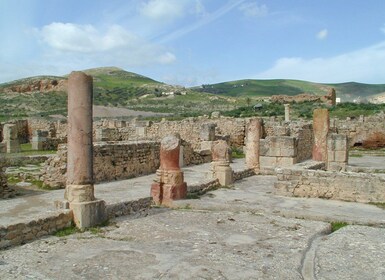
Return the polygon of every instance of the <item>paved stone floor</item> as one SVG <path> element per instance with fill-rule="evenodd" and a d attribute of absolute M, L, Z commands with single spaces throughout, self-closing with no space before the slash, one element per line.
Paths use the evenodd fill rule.
<path fill-rule="evenodd" d="M 275 196 L 273 192 L 274 176 L 254 176 L 236 182 L 233 187 L 220 189 L 210 192 L 198 199 L 183 200 L 176 203 L 175 209 L 153 208 L 136 217 L 121 217 L 111 221 L 109 226 L 63 237 L 50 236 L 24 245 L 0 251 L 0 279 L 385 279 L 385 211 L 372 205 L 316 199 L 290 198 Z M 148 195 L 151 176 L 98 185 L 96 191 L 98 196 L 109 201 L 127 200 L 131 197 Z M 186 168 L 186 181 L 191 183 L 205 178 L 208 165 Z M 330 221 L 346 221 L 354 223 L 330 234 Z M 39 203 L 56 196 L 60 197 L 62 193 L 54 194 L 50 191 Z M 28 217 L 22 205 L 18 203 L 19 212 Z M 4 218 L 1 212 L 0 222 L 10 221 L 12 217 Z M 241 168 L 243 163 L 237 162 L 234 168 Z M 0 202 L 0 212 L 6 204 Z"/>

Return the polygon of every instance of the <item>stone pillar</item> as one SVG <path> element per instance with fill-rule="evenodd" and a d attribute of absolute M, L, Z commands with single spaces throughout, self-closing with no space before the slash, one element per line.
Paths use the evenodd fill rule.
<path fill-rule="evenodd" d="M 331 88 L 328 93 L 327 95 L 328 99 L 328 100 L 327 104 L 331 106 L 335 106 L 336 104 L 336 92 L 334 88 Z"/>
<path fill-rule="evenodd" d="M 147 132 L 147 128 L 145 127 L 136 127 L 136 135 L 139 137 L 146 137 Z"/>
<path fill-rule="evenodd" d="M 233 182 L 233 172 L 230 166 L 230 158 L 229 147 L 225 140 L 220 140 L 215 144 L 213 145 L 212 152 L 212 161 L 211 165 L 213 177 L 218 179 L 221 186 L 230 186 Z"/>
<path fill-rule="evenodd" d="M 94 196 L 93 160 L 92 123 L 92 106 L 93 84 L 92 77 L 80 72 L 72 72 L 68 79 L 68 145 L 67 168 L 67 184 L 65 192 L 65 198 L 69 203 L 69 208 L 73 210 L 74 220 L 76 226 L 82 229 L 100 224 L 106 220 L 105 202 L 102 200 L 96 200 Z"/>
<path fill-rule="evenodd" d="M 180 139 L 175 136 L 167 136 L 161 140 L 160 155 L 160 167 L 155 174 L 158 175 L 151 186 L 151 195 L 156 205 L 172 206 L 174 200 L 186 198 L 187 192 L 187 185 L 184 181 L 184 175 L 179 166 L 180 144 Z"/>
<path fill-rule="evenodd" d="M 3 142 L 5 143 L 6 147 L 6 152 L 9 153 L 15 153 L 20 152 L 20 146 L 17 133 L 17 125 L 13 124 L 5 124 L 3 128 L 3 138 L 4 138 Z"/>
<path fill-rule="evenodd" d="M 37 130 L 33 132 L 32 143 L 32 150 L 43 150 L 44 148 L 44 143 L 46 140 L 46 136 L 48 135 L 48 131 L 45 131 Z"/>
<path fill-rule="evenodd" d="M 262 120 L 258 118 L 255 118 L 250 120 L 246 127 L 245 156 L 246 167 L 250 169 L 254 169 L 257 173 L 260 168 L 259 155 L 260 157 L 260 141 L 262 129 Z"/>
<path fill-rule="evenodd" d="M 315 109 L 313 113 L 313 126 L 314 140 L 312 156 L 313 160 L 327 162 L 327 138 L 329 130 L 330 125 L 329 112 L 327 109 Z"/>
<path fill-rule="evenodd" d="M 289 122 L 290 120 L 290 104 L 284 104 L 285 110 L 285 122 Z"/>
<path fill-rule="evenodd" d="M 109 133 L 111 129 L 107 128 L 99 128 L 95 130 L 95 141 L 99 142 L 100 141 L 108 141 L 110 133 Z"/>
<path fill-rule="evenodd" d="M 343 134 L 337 134 L 333 133 L 328 137 L 327 144 L 328 151 L 327 164 L 327 170 L 334 171 L 346 171 L 346 167 L 348 162 L 348 140 L 347 135 Z"/>
<path fill-rule="evenodd" d="M 202 125 L 200 133 L 200 140 L 203 141 L 214 141 L 215 139 L 215 130 L 216 124 L 212 123 L 206 123 Z"/>

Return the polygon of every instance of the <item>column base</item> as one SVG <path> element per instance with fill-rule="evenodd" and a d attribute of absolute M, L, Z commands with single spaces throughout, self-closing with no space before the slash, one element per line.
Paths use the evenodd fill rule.
<path fill-rule="evenodd" d="M 232 184 L 233 184 L 233 172 L 231 167 L 227 165 L 216 165 L 215 168 L 215 175 L 219 182 L 221 186 L 228 186 Z"/>
<path fill-rule="evenodd" d="M 83 229 L 99 225 L 107 221 L 107 215 L 105 201 L 103 200 L 93 200 L 95 201 L 83 202 L 74 202 L 70 203 L 69 207 L 73 212 L 74 223 L 79 229 Z"/>
<path fill-rule="evenodd" d="M 175 200 L 182 199 L 186 198 L 187 194 L 187 185 L 184 181 L 182 184 L 176 185 L 165 184 L 157 183 L 153 183 L 151 186 L 151 195 L 155 204 L 158 205 L 168 206 L 172 206 L 172 202 Z"/>

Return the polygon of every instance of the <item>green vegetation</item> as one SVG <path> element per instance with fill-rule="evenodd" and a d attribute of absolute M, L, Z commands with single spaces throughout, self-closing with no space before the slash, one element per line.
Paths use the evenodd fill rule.
<path fill-rule="evenodd" d="M 367 116 L 377 114 L 385 110 L 385 104 L 377 104 L 365 103 L 367 104 L 359 103 L 361 104 L 348 102 L 346 103 L 342 103 L 337 105 L 337 106 L 330 108 L 330 116 L 338 118 L 357 117 L 361 115 Z"/>
<path fill-rule="evenodd" d="M 373 205 L 385 210 L 385 202 L 369 202 L 370 205 Z"/>
<path fill-rule="evenodd" d="M 244 158 L 245 156 L 245 155 L 242 149 L 234 147 L 233 147 L 231 151 L 231 154 L 232 158 L 236 159 L 237 158 Z"/>
<path fill-rule="evenodd" d="M 334 232 L 338 230 L 343 227 L 347 226 L 348 224 L 349 223 L 338 221 L 334 221 L 336 222 L 331 222 L 331 232 Z"/>
<path fill-rule="evenodd" d="M 375 85 L 354 83 L 332 84 L 322 84 L 296 80 L 240 80 L 189 88 L 168 85 L 143 76 L 114 67 L 103 67 L 83 71 L 93 76 L 94 80 L 94 104 L 98 105 L 161 113 L 170 113 L 168 119 L 172 120 L 201 115 L 208 115 L 215 111 L 221 111 L 222 115 L 236 117 L 246 117 L 259 116 L 263 117 L 276 116 L 284 116 L 284 106 L 280 104 L 266 102 L 270 96 L 279 94 L 288 95 L 294 95 L 302 93 L 317 95 L 326 95 L 332 86 L 343 101 L 351 101 L 355 99 L 365 100 L 385 93 L 385 85 Z M 30 85 L 41 79 L 50 80 L 67 79 L 63 77 L 43 76 L 24 79 L 0 85 L 0 121 L 30 117 L 42 117 L 46 118 L 67 115 L 67 94 L 61 91 L 43 92 L 29 92 L 25 93 L 9 92 L 9 86 L 19 87 L 25 84 Z M 374 114 L 384 110 L 385 105 L 344 103 L 329 109 L 332 117 L 343 118 Z M 311 118 L 313 110 L 324 105 L 318 103 L 304 102 L 298 104 L 292 103 L 292 118 Z M 263 104 L 261 110 L 253 111 L 254 104 Z M 171 92 L 175 94 L 166 95 Z"/>
<path fill-rule="evenodd" d="M 76 225 L 71 225 L 71 226 L 57 231 L 57 232 L 54 233 L 54 236 L 58 237 L 62 237 L 70 235 L 77 233 L 81 232 L 80 231 L 79 229 L 74 226 Z"/>

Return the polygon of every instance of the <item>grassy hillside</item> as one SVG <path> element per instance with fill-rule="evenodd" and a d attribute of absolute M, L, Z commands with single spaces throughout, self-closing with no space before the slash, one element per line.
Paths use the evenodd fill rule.
<path fill-rule="evenodd" d="M 255 114 L 250 108 L 255 104 L 261 102 L 261 98 L 278 94 L 293 95 L 304 93 L 319 95 L 324 95 L 334 86 L 338 97 L 341 97 L 344 102 L 359 98 L 363 100 L 373 97 L 381 98 L 385 91 L 385 85 L 372 85 L 356 83 L 330 84 L 322 84 L 296 80 L 241 80 L 190 88 L 168 85 L 144 76 L 133 73 L 114 67 L 99 68 L 84 70 L 87 74 L 94 76 L 94 104 L 112 107 L 121 107 L 135 110 L 170 113 L 175 117 L 182 117 L 209 114 L 213 111 L 222 111 L 234 116 L 250 116 Z M 35 91 L 29 92 L 18 92 L 10 91 L 9 87 L 25 88 L 39 80 L 58 81 L 67 79 L 68 75 L 62 77 L 52 76 L 43 76 L 27 78 L 3 84 L 0 84 L 0 121 L 12 118 L 21 118 L 39 116 L 46 117 L 52 115 L 67 115 L 67 95 L 63 87 L 58 90 L 46 90 L 42 92 Z M 282 108 L 273 104 L 264 104 L 265 109 L 258 113 L 269 116 L 282 114 Z M 297 116 L 310 117 L 313 106 L 319 106 L 319 104 L 311 105 L 298 105 Z M 378 108 L 370 111 L 377 111 L 383 108 Z"/>
<path fill-rule="evenodd" d="M 305 81 L 276 79 L 277 80 L 241 80 L 207 85 L 203 85 L 199 88 L 193 88 L 201 92 L 205 92 L 227 96 L 232 96 L 236 97 L 243 96 L 258 96 L 262 97 L 276 95 L 295 95 L 303 93 L 318 95 L 323 95 L 327 94 L 331 87 L 335 88 L 337 96 L 346 102 L 351 101 L 360 97 L 362 99 L 368 99 L 375 95 L 381 94 L 385 94 L 385 84 L 366 84 L 351 82 L 347 83 L 331 84 L 314 83 Z"/>

